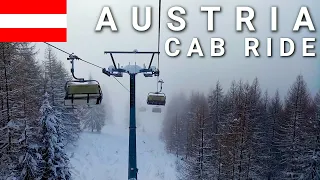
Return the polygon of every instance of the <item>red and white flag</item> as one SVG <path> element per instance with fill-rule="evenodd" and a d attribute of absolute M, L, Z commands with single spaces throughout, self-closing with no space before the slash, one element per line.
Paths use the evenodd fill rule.
<path fill-rule="evenodd" d="M 0 5 L 0 42 L 67 42 L 67 0 L 3 0 Z"/>

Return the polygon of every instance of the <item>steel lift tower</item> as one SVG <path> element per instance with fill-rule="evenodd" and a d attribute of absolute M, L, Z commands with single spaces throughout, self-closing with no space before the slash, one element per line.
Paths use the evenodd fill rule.
<path fill-rule="evenodd" d="M 110 66 L 108 69 L 104 68 L 102 70 L 103 73 L 109 76 L 119 77 L 123 77 L 123 73 L 129 74 L 130 80 L 130 105 L 129 140 L 129 151 L 128 174 L 128 180 L 137 180 L 137 175 L 138 171 L 137 164 L 136 139 L 136 113 L 135 98 L 136 100 L 135 89 L 136 84 L 135 82 L 135 78 L 137 74 L 142 73 L 146 77 L 159 76 L 159 70 L 155 66 L 151 66 L 153 59 L 155 54 L 160 54 L 160 52 L 139 52 L 136 50 L 132 52 L 128 51 L 105 51 L 104 54 L 110 54 L 111 59 L 113 63 L 113 66 Z M 118 63 L 118 67 L 117 67 L 114 59 L 113 54 L 152 54 L 151 59 L 147 68 L 145 65 L 141 67 L 137 65 L 128 65 L 122 68 Z"/>

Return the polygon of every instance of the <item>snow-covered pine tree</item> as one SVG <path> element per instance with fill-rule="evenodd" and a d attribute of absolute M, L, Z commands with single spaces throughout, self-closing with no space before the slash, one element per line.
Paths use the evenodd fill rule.
<path fill-rule="evenodd" d="M 40 166 L 42 161 L 41 148 L 41 136 L 38 135 L 41 133 L 41 123 L 38 121 L 26 120 L 26 124 L 23 136 L 23 142 L 24 142 L 20 148 L 24 150 L 22 155 L 21 155 L 19 159 L 19 163 L 16 169 L 17 173 L 17 175 L 16 176 L 23 180 L 37 179 L 42 176 L 41 175 L 41 168 Z"/>
<path fill-rule="evenodd" d="M 250 130 L 252 118 L 250 115 L 250 99 L 252 91 L 251 86 L 247 83 L 243 83 L 241 79 L 237 84 L 233 81 L 229 90 L 225 97 L 226 97 L 224 102 L 226 106 L 224 107 L 225 111 L 226 121 L 228 123 L 225 128 L 227 131 L 223 135 L 222 147 L 221 159 L 222 157 L 221 163 L 222 165 L 221 170 L 222 178 L 233 179 L 245 179 L 249 177 L 250 167 L 250 160 L 252 153 L 252 149 L 250 148 L 251 142 Z"/>
<path fill-rule="evenodd" d="M 15 68 L 15 61 L 17 53 L 17 49 L 18 43 L 0 43 L 0 47 L 1 51 L 0 56 L 0 105 L 1 103 L 0 127 L 0 176 L 5 178 L 8 177 L 9 173 L 13 172 L 14 167 L 17 162 L 18 157 L 14 153 L 14 140 L 16 135 L 15 131 L 19 129 L 16 125 L 12 116 L 12 107 L 13 103 L 12 96 L 13 80 L 18 76 L 14 76 Z"/>
<path fill-rule="evenodd" d="M 60 137 L 59 136 L 59 125 L 60 121 L 56 115 L 56 113 L 49 103 L 49 97 L 48 93 L 45 93 L 43 103 L 40 109 L 41 116 L 40 120 L 42 124 L 42 150 L 41 150 L 43 162 L 42 163 L 42 179 L 53 180 L 59 179 L 63 180 L 67 180 L 71 178 L 71 175 L 69 169 L 69 159 L 64 151 L 64 147 Z"/>
<path fill-rule="evenodd" d="M 217 158 L 212 161 L 215 165 L 216 172 L 216 179 L 235 179 L 238 177 L 239 163 L 239 156 L 240 150 L 239 146 L 241 137 L 240 132 L 241 127 L 239 115 L 240 104 L 242 103 L 241 98 L 243 95 L 243 89 L 241 81 L 237 85 L 236 81 L 232 81 L 231 85 L 229 89 L 222 99 L 219 100 L 223 107 L 220 106 L 218 110 L 224 113 L 220 113 L 221 117 L 217 131 L 216 137 L 216 141 L 212 143 L 216 147 L 214 153 Z M 220 95 L 216 97 L 222 97 Z M 221 88 L 215 88 L 218 89 L 223 89 Z"/>
<path fill-rule="evenodd" d="M 255 78 L 249 89 L 247 96 L 248 98 L 247 104 L 248 118 L 248 149 L 249 153 L 248 166 L 246 174 L 246 178 L 260 179 L 266 176 L 267 171 L 268 159 L 269 146 L 267 144 L 269 139 L 268 138 L 270 127 L 268 123 L 268 107 L 269 99 L 267 91 L 263 96 L 257 77 Z"/>
<path fill-rule="evenodd" d="M 311 152 L 314 135 L 311 133 L 314 125 L 314 121 L 312 121 L 312 115 L 310 114 L 311 102 L 310 94 L 307 88 L 307 84 L 303 79 L 303 75 L 298 75 L 295 82 L 291 87 L 288 92 L 285 103 L 285 117 L 284 121 L 281 125 L 282 136 L 281 143 L 282 146 L 281 151 L 281 160 L 283 163 L 282 176 L 278 177 L 280 179 L 290 178 L 291 179 L 306 179 L 305 176 L 308 171 L 307 165 L 308 167 L 313 158 L 313 150 Z"/>
<path fill-rule="evenodd" d="M 168 153 L 171 153 L 176 149 L 175 144 L 175 138 L 173 129 L 175 129 L 175 116 L 179 116 L 177 114 L 177 110 L 178 109 L 174 108 L 176 104 L 173 102 L 177 102 L 177 94 L 174 94 L 170 97 L 172 97 L 167 104 L 167 106 L 168 110 L 165 113 L 163 122 L 162 127 L 163 125 L 162 130 L 163 140 L 166 144 L 166 149 Z"/>
<path fill-rule="evenodd" d="M 241 104 L 243 104 L 244 90 L 244 86 L 240 80 L 238 84 L 234 81 L 232 81 L 230 88 L 227 93 L 224 97 L 222 101 L 220 100 L 223 105 L 220 109 L 223 113 L 221 120 L 218 127 L 218 133 L 214 144 L 216 147 L 214 153 L 217 158 L 212 162 L 215 164 L 216 174 L 216 179 L 234 179 L 238 178 L 239 174 L 240 164 L 242 165 L 240 157 L 240 147 L 242 131 L 240 114 Z"/>
<path fill-rule="evenodd" d="M 14 171 L 16 177 L 20 177 L 23 179 L 35 179 L 40 174 L 37 170 L 37 166 L 39 161 L 38 154 L 37 154 L 40 141 L 38 137 L 39 129 L 39 125 L 37 120 L 39 114 L 38 110 L 40 106 L 40 99 L 39 95 L 42 91 L 42 87 L 40 82 L 42 81 L 40 65 L 37 62 L 35 56 L 35 46 L 28 43 L 21 43 L 18 49 L 17 54 L 17 58 L 15 61 L 16 65 L 15 67 L 19 70 L 18 77 L 13 80 L 14 83 L 13 88 L 13 98 L 14 103 L 13 107 L 12 116 L 15 120 L 16 124 L 20 124 L 20 128 L 18 132 L 15 132 L 20 135 L 18 137 L 17 135 L 16 154 L 20 158 Z"/>
<path fill-rule="evenodd" d="M 270 103 L 269 96 L 266 90 L 263 97 L 259 98 L 256 104 L 256 112 L 255 116 L 256 118 L 253 122 L 251 129 L 252 133 L 252 143 L 251 147 L 252 151 L 251 162 L 250 177 L 260 179 L 268 176 L 273 167 L 274 167 L 271 160 L 272 154 L 270 149 L 272 142 L 272 135 L 273 125 L 269 115 L 269 107 Z"/>
<path fill-rule="evenodd" d="M 312 153 L 312 157 L 306 166 L 306 172 L 304 175 L 304 179 L 306 179 L 315 180 L 320 179 L 320 92 L 319 90 L 315 96 L 313 104 L 314 110 L 313 108 L 314 112 L 315 115 L 313 119 L 309 119 L 314 122 L 313 130 L 309 132 L 311 135 L 310 139 L 312 144 L 311 145 L 309 151 L 313 152 Z"/>
<path fill-rule="evenodd" d="M 281 122 L 283 122 L 284 115 L 283 108 L 283 104 L 280 98 L 279 92 L 278 89 L 275 93 L 274 97 L 271 99 L 268 111 L 269 112 L 269 116 L 268 120 L 269 124 L 269 127 L 272 128 L 269 137 L 270 141 L 269 148 L 269 153 L 270 155 L 268 160 L 269 168 L 267 169 L 268 173 L 266 176 L 269 179 L 274 179 L 280 176 L 281 162 L 281 146 L 282 148 L 281 141 L 282 137 Z"/>
<path fill-rule="evenodd" d="M 181 177 L 187 179 L 211 179 L 213 176 L 212 170 L 213 170 L 212 164 L 210 160 L 212 158 L 212 154 L 210 144 L 211 138 L 208 132 L 212 131 L 212 127 L 207 125 L 210 121 L 208 115 L 208 106 L 206 98 L 203 94 L 197 93 L 192 93 L 190 100 L 189 113 L 188 111 L 189 117 L 188 121 L 191 121 L 190 131 L 190 135 L 188 145 L 189 146 L 188 151 L 189 156 L 186 162 L 182 172 Z"/>
<path fill-rule="evenodd" d="M 221 127 L 220 123 L 223 123 L 223 101 L 224 97 L 223 94 L 223 90 L 221 86 L 219 80 L 216 84 L 215 88 L 212 90 L 208 97 L 209 113 L 210 118 L 212 122 L 213 132 L 216 134 L 220 133 L 219 129 L 221 129 Z"/>
<path fill-rule="evenodd" d="M 104 104 L 103 103 L 97 106 L 93 106 L 89 108 L 87 113 L 84 118 L 83 127 L 85 129 L 91 130 L 93 132 L 95 129 L 97 132 L 101 132 L 102 127 L 105 125 L 106 116 Z"/>
<path fill-rule="evenodd" d="M 240 80 L 237 85 L 234 98 L 235 98 L 234 102 L 236 103 L 233 113 L 231 113 L 235 115 L 235 119 L 230 121 L 231 125 L 230 126 L 230 131 L 233 133 L 237 134 L 236 138 L 238 139 L 237 144 L 235 144 L 236 150 L 234 150 L 235 155 L 235 159 L 233 167 L 233 176 L 240 179 L 246 178 L 246 174 L 248 166 L 248 159 L 249 161 L 248 154 L 249 156 L 248 147 L 248 127 L 249 129 L 248 122 L 248 93 L 250 89 L 250 85 L 248 83 L 244 83 Z"/>
<path fill-rule="evenodd" d="M 0 123 L 0 147 L 2 147 L 1 144 L 6 148 L 0 149 L 0 153 L 6 154 L 0 158 L 10 158 L 0 160 L 3 162 L 7 161 L 6 167 L 5 169 L 0 166 L 0 175 L 4 170 L 4 174 L 10 172 L 10 178 L 20 175 L 18 164 L 19 164 L 19 157 L 24 155 L 26 150 L 25 147 L 25 139 L 26 125 L 27 121 L 34 121 L 37 117 L 38 113 L 34 110 L 39 108 L 39 100 L 38 96 L 40 89 L 41 74 L 40 73 L 40 67 L 35 60 L 34 46 L 29 43 L 0 43 L 1 54 L 0 52 L 1 59 L 0 64 L 0 102 L 1 106 Z M 1 150 L 6 150 L 6 152 L 1 152 Z M 1 177 L 5 177 L 5 175 L 1 175 Z M 6 169 L 6 168 L 10 168 L 10 170 Z"/>
<path fill-rule="evenodd" d="M 39 165 L 42 159 L 39 153 L 41 143 L 39 135 L 41 129 L 41 125 L 38 120 L 39 111 L 40 105 L 40 99 L 39 94 L 42 94 L 42 88 L 41 84 L 42 80 L 41 74 L 41 70 L 39 64 L 35 60 L 34 46 L 30 47 L 28 43 L 24 44 L 20 53 L 22 57 L 24 64 L 19 68 L 21 72 L 20 77 L 16 82 L 20 89 L 19 93 L 16 95 L 17 99 L 17 104 L 16 108 L 19 108 L 19 112 L 17 118 L 24 123 L 24 127 L 19 141 L 21 146 L 19 147 L 21 152 L 18 165 L 15 170 L 18 178 L 24 180 L 35 179 L 39 178 L 41 174 Z"/>
<path fill-rule="evenodd" d="M 211 160 L 211 165 L 213 166 L 212 173 L 212 177 L 219 179 L 223 177 L 221 172 L 221 168 L 220 164 L 222 164 L 222 156 L 221 158 L 222 152 L 221 154 L 222 146 L 223 132 L 225 132 L 226 118 L 224 115 L 224 105 L 223 107 L 224 99 L 223 90 L 221 86 L 219 80 L 216 84 L 215 88 L 209 93 L 208 100 L 209 112 L 210 122 L 206 125 L 213 128 L 211 129 L 212 130 L 207 132 L 208 136 L 208 138 L 211 138 L 210 144 L 206 145 L 211 147 L 210 151 L 212 154 L 209 160 Z"/>
<path fill-rule="evenodd" d="M 186 154 L 187 134 L 187 130 L 186 111 L 186 105 L 188 102 L 186 96 L 182 93 L 178 94 L 174 94 L 169 102 L 167 106 L 167 110 L 165 116 L 162 126 L 163 126 L 162 131 L 163 139 L 166 143 L 166 147 L 167 151 L 173 153 L 177 156 L 185 155 Z"/>
<path fill-rule="evenodd" d="M 64 67 L 61 61 L 58 60 L 56 54 L 49 45 L 45 51 L 44 71 L 45 81 L 44 87 L 46 92 L 50 95 L 49 100 L 50 104 L 52 104 L 52 108 L 58 112 L 57 115 L 61 121 L 63 125 L 60 126 L 65 129 L 61 129 L 61 133 L 63 137 L 64 144 L 72 143 L 77 140 L 80 128 L 80 122 L 75 113 L 73 109 L 69 109 L 64 106 L 65 86 L 65 82 L 72 79 Z"/>
<path fill-rule="evenodd" d="M 106 109 L 104 102 L 103 100 L 102 103 L 99 105 L 93 105 L 86 108 L 86 112 L 87 111 L 83 119 L 83 129 L 87 129 L 92 131 L 92 133 L 95 129 L 97 132 L 101 132 L 101 130 L 105 124 L 107 118 Z M 90 73 L 89 78 L 89 80 L 92 80 L 92 77 Z M 94 82 L 89 82 L 89 84 L 93 83 Z"/>
<path fill-rule="evenodd" d="M 179 99 L 177 99 L 177 102 L 179 102 L 175 108 L 179 107 L 178 115 L 177 124 L 178 127 L 176 128 L 177 132 L 177 144 L 178 154 L 181 156 L 186 156 L 187 152 L 188 134 L 188 113 L 187 115 L 188 108 L 187 110 L 188 104 L 188 100 L 186 96 L 183 92 L 180 92 L 179 97 Z"/>

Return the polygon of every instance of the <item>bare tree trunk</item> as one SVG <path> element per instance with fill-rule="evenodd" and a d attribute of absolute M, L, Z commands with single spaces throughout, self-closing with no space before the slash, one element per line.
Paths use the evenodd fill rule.
<path fill-rule="evenodd" d="M 186 157 L 185 157 L 187 161 L 188 157 L 189 149 L 189 138 L 190 140 L 189 135 L 189 120 L 187 123 L 187 127 L 186 132 L 187 132 L 186 136 L 187 138 L 186 151 Z"/>
<path fill-rule="evenodd" d="M 176 148 L 176 155 L 178 158 L 178 142 L 179 144 L 178 139 L 178 123 L 177 122 L 178 116 L 177 112 L 176 114 L 176 122 L 174 123 L 176 123 L 175 127 L 176 125 L 175 130 L 175 134 L 176 138 L 175 142 Z"/>
<path fill-rule="evenodd" d="M 245 179 L 249 179 L 250 166 L 251 160 L 251 153 L 249 150 L 249 158 L 247 172 L 247 178 Z"/>
<path fill-rule="evenodd" d="M 233 163 L 232 176 L 232 180 L 236 179 L 235 178 L 235 164 L 236 150 L 236 142 L 238 141 L 234 141 L 235 143 L 234 142 L 233 153 Z"/>
<path fill-rule="evenodd" d="M 200 167 L 201 171 L 201 179 L 203 179 L 203 168 L 204 152 L 204 119 L 203 117 L 204 113 L 201 117 L 200 115 L 201 120 L 200 118 L 201 124 L 201 169 Z"/>
<path fill-rule="evenodd" d="M 4 70 L 5 85 L 6 97 L 6 109 L 7 119 L 7 123 L 9 123 L 11 119 L 10 116 L 9 99 L 9 90 L 8 81 L 7 66 L 6 67 L 7 63 L 7 60 L 5 56 L 5 46 L 3 49 L 3 54 Z M 11 142 L 12 140 L 10 128 L 8 128 L 8 151 L 10 151 L 12 142 Z"/>
<path fill-rule="evenodd" d="M 219 155 L 218 168 L 219 173 L 218 174 L 218 180 L 220 179 L 221 173 L 221 158 L 222 160 L 221 153 L 221 142 L 219 142 Z"/>

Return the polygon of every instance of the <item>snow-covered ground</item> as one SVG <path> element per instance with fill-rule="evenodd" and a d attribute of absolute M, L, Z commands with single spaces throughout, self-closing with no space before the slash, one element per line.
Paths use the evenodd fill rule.
<path fill-rule="evenodd" d="M 120 123 L 117 123 L 113 125 L 105 126 L 101 133 L 101 134 L 86 132 L 82 133 L 77 147 L 72 150 L 72 154 L 71 163 L 74 168 L 72 171 L 73 177 L 78 180 L 123 180 L 127 179 L 128 165 L 128 127 Z M 152 114 L 148 112 L 144 113 L 140 113 L 138 117 L 140 121 L 140 125 L 137 130 L 137 160 L 139 172 L 138 175 L 138 179 L 143 180 L 176 180 L 175 157 L 166 153 L 164 149 L 164 144 L 158 139 L 159 135 L 159 130 L 161 126 L 160 120 L 162 119 L 160 114 Z"/>

